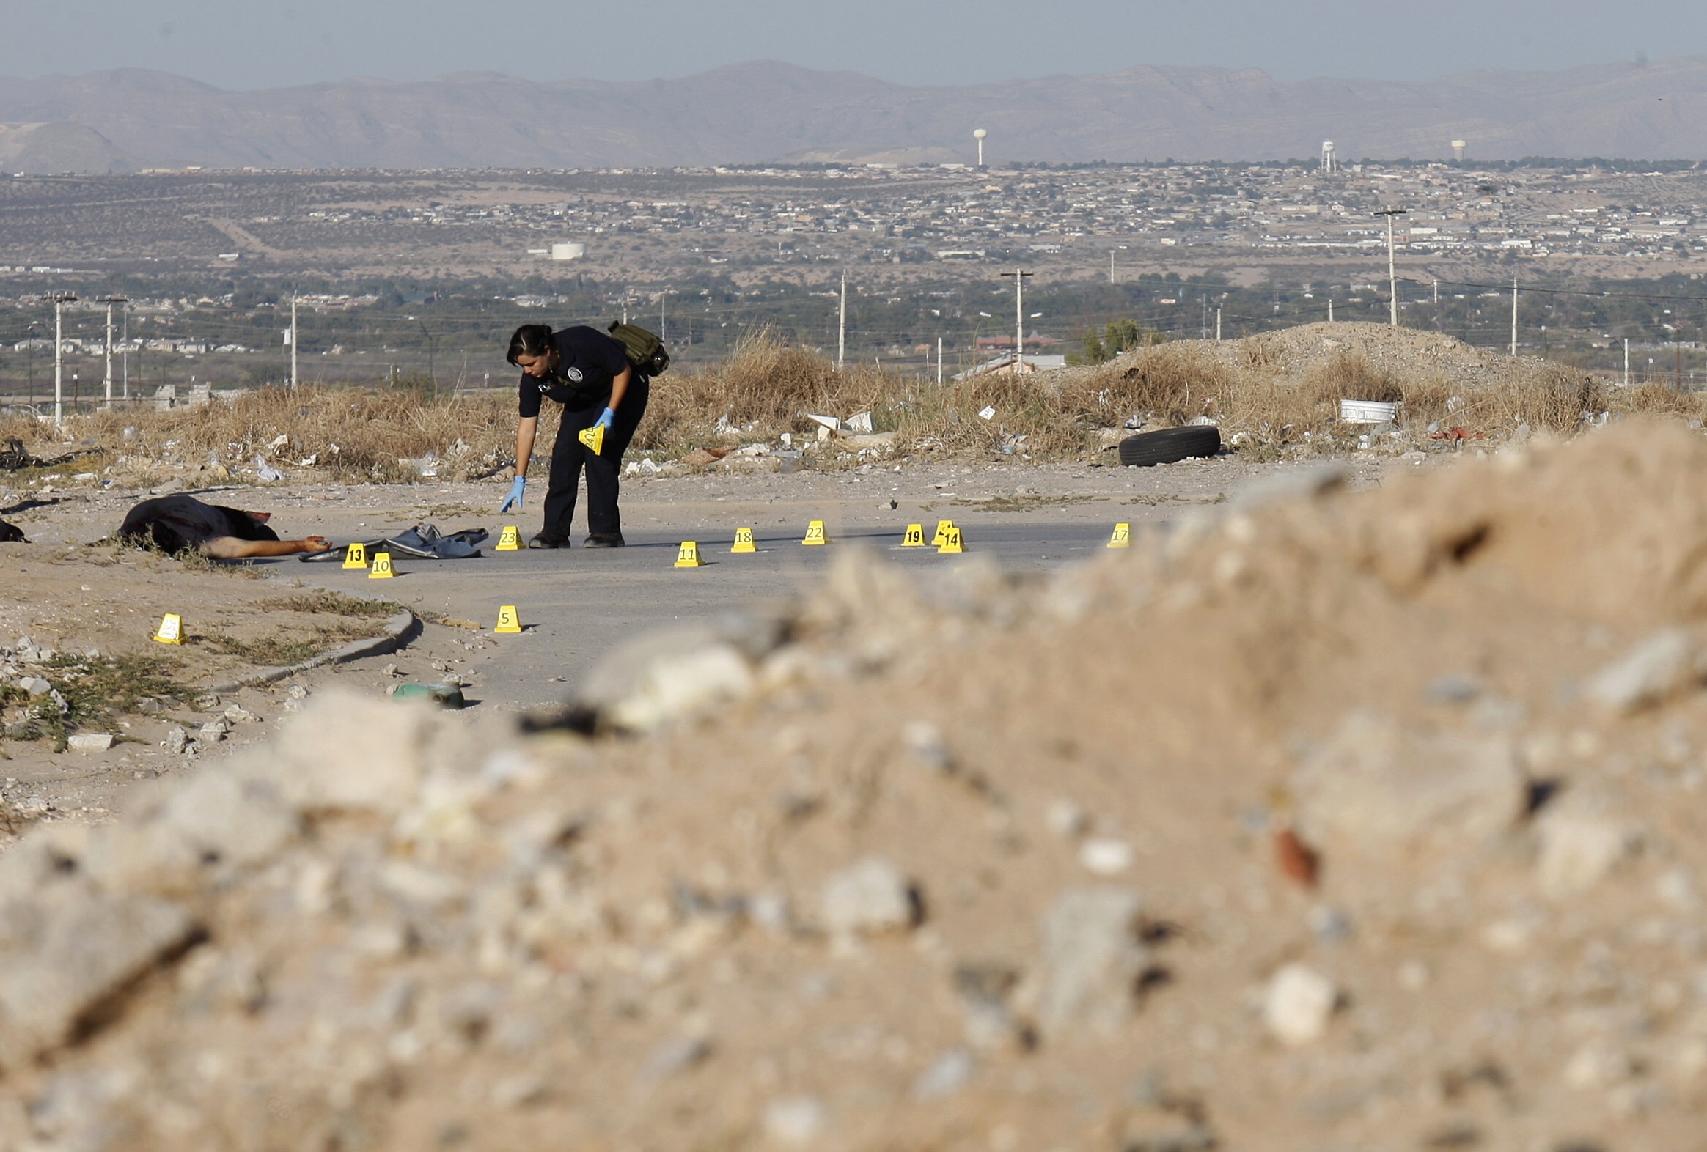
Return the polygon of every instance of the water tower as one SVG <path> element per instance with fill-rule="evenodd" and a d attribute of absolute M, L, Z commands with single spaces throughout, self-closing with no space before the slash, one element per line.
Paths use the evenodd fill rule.
<path fill-rule="evenodd" d="M 1462 139 L 1455 139 L 1450 142 L 1455 162 L 1463 162 L 1467 146 L 1467 142 Z"/>
<path fill-rule="evenodd" d="M 988 135 L 987 129 L 977 128 L 973 132 L 973 136 L 976 142 L 977 148 L 977 165 L 980 169 L 984 167 L 984 142 Z"/>
<path fill-rule="evenodd" d="M 1325 175 L 1331 175 L 1335 169 L 1335 146 L 1333 140 L 1325 140 L 1322 145 L 1321 172 Z"/>

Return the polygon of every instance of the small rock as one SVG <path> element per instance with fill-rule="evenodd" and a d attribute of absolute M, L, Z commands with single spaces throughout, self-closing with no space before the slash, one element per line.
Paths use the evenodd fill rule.
<path fill-rule="evenodd" d="M 218 710 L 221 705 L 221 700 L 216 694 L 205 694 L 195 699 L 194 706 L 197 711 L 210 712 Z"/>
<path fill-rule="evenodd" d="M 869 934 L 908 930 L 920 920 L 920 903 L 907 879 L 888 861 L 873 856 L 831 876 L 824 886 L 821 898 L 821 914 L 826 928 L 836 935 Z"/>
<path fill-rule="evenodd" d="M 952 772 L 954 766 L 952 754 L 940 730 L 936 725 L 926 721 L 914 721 L 905 727 L 902 734 L 902 740 L 909 753 L 929 767 L 945 774 Z"/>
<path fill-rule="evenodd" d="M 231 704 L 223 711 L 223 718 L 232 724 L 243 723 L 258 723 L 261 717 L 237 704 Z"/>
<path fill-rule="evenodd" d="M 1080 848 L 1079 861 L 1086 870 L 1098 876 L 1116 876 L 1129 869 L 1135 855 L 1130 844 L 1121 840 L 1109 838 L 1097 838 L 1086 841 Z"/>
<path fill-rule="evenodd" d="M 197 739 L 203 743 L 212 744 L 221 742 L 226 738 L 228 731 L 227 724 L 221 719 L 203 724 L 198 730 Z"/>
<path fill-rule="evenodd" d="M 1338 999 L 1338 994 L 1332 981 L 1305 965 L 1294 963 L 1281 968 L 1270 981 L 1264 1002 L 1263 1019 L 1270 1032 L 1285 1044 L 1299 1046 L 1313 1042 L 1324 1035 Z"/>
<path fill-rule="evenodd" d="M 183 727 L 176 724 L 167 729 L 162 745 L 169 752 L 175 755 L 184 753 L 189 745 L 190 739 L 189 732 Z"/>
<path fill-rule="evenodd" d="M 644 732 L 705 714 L 751 694 L 758 684 L 750 663 L 734 645 L 717 643 L 651 662 L 637 671 L 628 691 L 610 703 L 603 713 L 610 724 L 625 731 Z"/>
<path fill-rule="evenodd" d="M 1051 832 L 1063 839 L 1076 840 L 1087 832 L 1090 826 L 1089 816 L 1078 804 L 1066 799 L 1058 799 L 1050 803 L 1045 815 L 1046 823 Z"/>
<path fill-rule="evenodd" d="M 54 811 L 54 806 L 51 801 L 42 796 L 33 794 L 19 798 L 10 804 L 12 811 L 21 816 L 28 818 L 41 818 Z"/>
<path fill-rule="evenodd" d="M 110 733 L 78 733 L 67 738 L 67 745 L 70 751 L 83 753 L 105 752 L 113 746 L 114 736 Z"/>
<path fill-rule="evenodd" d="M 1043 953 L 1037 997 L 1037 1018 L 1047 1030 L 1061 1030 L 1086 1023 L 1106 1033 L 1115 1031 L 1130 1018 L 1137 982 L 1147 962 L 1147 953 L 1139 940 L 1141 900 L 1135 892 L 1120 888 L 1067 889 L 1054 900 L 1043 921 Z"/>
<path fill-rule="evenodd" d="M 1677 629 L 1666 629 L 1648 638 L 1621 659 L 1593 676 L 1585 687 L 1585 696 L 1614 713 L 1628 714 L 1657 703 L 1699 677 L 1697 647 L 1690 634 Z"/>
<path fill-rule="evenodd" d="M 17 686 L 31 697 L 35 697 L 47 694 L 53 689 L 51 683 L 41 677 L 27 676 L 17 680 Z"/>
<path fill-rule="evenodd" d="M 71 1040 L 89 1011 L 136 985 L 144 974 L 195 936 L 199 926 L 190 913 L 178 906 L 129 895 L 118 897 L 87 892 L 64 902 L 43 898 L 12 903 L 0 928 L 0 953 L 6 978 L 0 982 L 0 1011 L 7 1023 L 0 1035 L 0 1064 L 12 1070 Z"/>
<path fill-rule="evenodd" d="M 532 1106 L 541 1103 L 550 1097 L 552 1089 L 548 1078 L 540 1073 L 522 1073 L 501 1079 L 493 1086 L 492 1103 L 500 1110 L 505 1110 Z"/>
<path fill-rule="evenodd" d="M 643 1064 L 638 1077 L 642 1083 L 655 1084 L 674 1077 L 703 1063 L 711 1056 L 713 1049 L 709 1040 L 696 1036 L 686 1036 L 665 1041 L 652 1051 Z"/>
<path fill-rule="evenodd" d="M 763 1124 L 766 1137 L 781 1143 L 796 1146 L 806 1146 L 816 1141 L 823 1131 L 826 1111 L 820 1101 L 813 1097 L 797 1096 L 774 1100 L 766 1107 Z"/>
<path fill-rule="evenodd" d="M 1458 705 L 1474 702 L 1482 693 L 1484 687 L 1473 677 L 1461 674 L 1452 674 L 1439 677 L 1429 683 L 1427 690 L 1427 695 L 1430 701 L 1443 704 Z"/>
<path fill-rule="evenodd" d="M 1632 829 L 1614 815 L 1610 800 L 1574 791 L 1543 811 L 1537 830 L 1541 848 L 1537 871 L 1543 893 L 1556 900 L 1583 894 L 1604 879 L 1633 848 L 1637 839 Z"/>
<path fill-rule="evenodd" d="M 943 1054 L 915 1080 L 912 1090 L 913 1097 L 922 1100 L 939 1099 L 955 1095 L 969 1082 L 974 1069 L 974 1060 L 972 1054 L 964 1048 L 955 1048 Z"/>
<path fill-rule="evenodd" d="M 1006 1049 L 1023 1038 L 1023 1028 L 1008 1006 L 1008 999 L 1020 982 L 1020 972 L 1013 967 L 1002 963 L 960 963 L 953 971 L 953 985 L 965 1014 L 965 1035 L 968 1043 L 979 1049 Z"/>
<path fill-rule="evenodd" d="M 1401 859 L 1430 850 L 1446 853 L 1480 845 L 1517 824 L 1529 807 L 1529 788 L 1510 738 L 1412 732 L 1379 717 L 1360 713 L 1347 717 L 1335 733 L 1308 757 L 1292 779 L 1300 833 L 1330 861 L 1342 855 Z"/>
<path fill-rule="evenodd" d="M 1308 916 L 1309 927 L 1318 940 L 1326 944 L 1338 944 L 1348 940 L 1353 934 L 1352 922 L 1343 911 L 1328 905 L 1319 905 L 1312 908 Z"/>
<path fill-rule="evenodd" d="M 306 700 L 310 694 L 307 688 L 299 684 L 292 684 L 287 691 L 287 698 L 296 701 Z"/>

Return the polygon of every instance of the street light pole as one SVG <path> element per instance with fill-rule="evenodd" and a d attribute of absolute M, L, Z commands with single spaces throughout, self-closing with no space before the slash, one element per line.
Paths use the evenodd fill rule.
<path fill-rule="evenodd" d="M 122 295 L 109 295 L 100 298 L 106 305 L 105 341 L 104 346 L 104 381 L 105 405 L 110 408 L 112 397 L 113 374 L 112 367 L 113 333 L 113 304 L 126 302 L 128 298 Z"/>
<path fill-rule="evenodd" d="M 1406 209 L 1387 208 L 1374 214 L 1386 217 L 1387 244 L 1389 260 L 1390 300 L 1390 326 L 1398 327 L 1398 310 L 1394 240 L 1394 216 L 1406 214 Z"/>
<path fill-rule="evenodd" d="M 1013 372 L 1016 377 L 1021 374 L 1023 362 L 1023 333 L 1024 321 L 1023 298 L 1023 281 L 1034 273 L 1021 269 L 1012 272 L 1004 272 L 1000 275 L 1005 278 L 1011 277 L 1015 279 L 1016 289 L 1016 339 L 1013 368 Z"/>
<path fill-rule="evenodd" d="M 299 381 L 298 372 L 298 318 L 297 295 L 293 292 L 291 302 L 290 347 L 290 388 L 294 391 L 298 386 Z"/>
<path fill-rule="evenodd" d="M 74 302 L 79 298 L 72 292 L 53 292 L 49 298 L 54 305 L 55 327 L 54 366 L 54 426 L 57 432 L 63 425 L 62 368 L 62 307 L 65 302 Z"/>

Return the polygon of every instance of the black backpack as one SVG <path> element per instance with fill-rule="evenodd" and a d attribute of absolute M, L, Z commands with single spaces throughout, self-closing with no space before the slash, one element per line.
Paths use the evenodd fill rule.
<path fill-rule="evenodd" d="M 623 345 L 629 362 L 635 371 L 649 378 L 658 376 L 666 371 L 670 362 L 669 352 L 658 335 L 639 325 L 621 321 L 613 321 L 608 329 L 611 336 Z"/>

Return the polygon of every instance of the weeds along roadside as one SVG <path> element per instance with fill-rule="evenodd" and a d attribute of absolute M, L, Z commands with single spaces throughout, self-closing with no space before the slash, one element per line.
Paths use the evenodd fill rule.
<path fill-rule="evenodd" d="M 746 339 L 726 361 L 706 368 L 674 371 L 654 382 L 648 411 L 631 452 L 670 461 L 697 449 L 777 442 L 783 433 L 814 439 L 818 429 L 807 413 L 846 417 L 869 411 L 874 431 L 894 433 L 894 452 L 985 458 L 1018 448 L 1033 460 L 1090 459 L 1106 445 L 1105 433 L 1141 416 L 1147 429 L 1210 417 L 1243 447 L 1259 455 L 1316 454 L 1354 447 L 1358 431 L 1338 423 L 1339 399 L 1403 400 L 1401 427 L 1416 436 L 1432 425 L 1465 425 L 1496 441 L 1519 427 L 1568 435 L 1582 425 L 1585 413 L 1654 414 L 1701 420 L 1707 403 L 1658 384 L 1616 389 L 1563 365 L 1524 360 L 1472 388 L 1425 363 L 1399 370 L 1378 367 L 1354 349 L 1303 366 L 1279 364 L 1273 341 L 1258 338 L 1221 345 L 1192 340 L 1137 349 L 1105 365 L 1017 377 L 999 372 L 946 383 L 866 365 L 838 368 L 828 359 L 763 332 Z M 258 455 L 288 470 L 310 460 L 323 476 L 362 481 L 412 481 L 421 473 L 409 462 L 436 457 L 440 478 L 473 479 L 501 472 L 514 459 L 515 399 L 508 389 L 448 395 L 410 384 L 389 388 L 274 387 L 248 391 L 197 409 L 111 411 L 77 416 L 68 422 L 68 437 L 102 450 L 77 468 L 90 471 L 122 460 L 134 471 L 178 472 L 201 464 L 245 467 Z M 22 416 L 0 420 L 0 439 L 15 435 L 50 456 L 39 423 Z M 541 442 L 554 435 L 555 405 L 541 415 Z"/>

